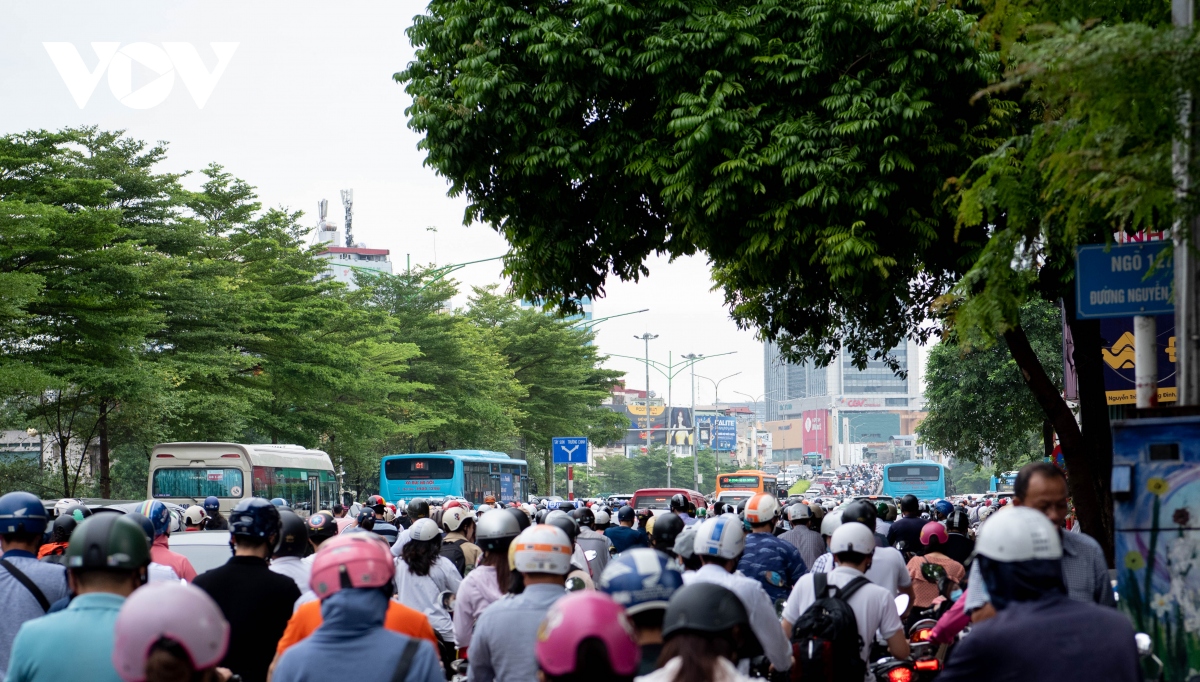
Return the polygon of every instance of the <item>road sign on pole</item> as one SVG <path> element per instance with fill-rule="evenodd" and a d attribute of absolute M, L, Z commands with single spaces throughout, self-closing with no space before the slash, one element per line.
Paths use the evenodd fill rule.
<path fill-rule="evenodd" d="M 1172 244 L 1165 241 L 1151 241 L 1120 245 L 1097 245 L 1079 246 L 1076 250 L 1076 269 L 1077 319 L 1086 319 L 1159 315 L 1173 313 L 1175 309 L 1171 296 L 1174 277 L 1174 265 L 1172 259 L 1159 259 L 1159 255 Z M 1157 267 L 1151 275 L 1146 275 L 1157 262 Z"/>
<path fill-rule="evenodd" d="M 587 464 L 589 450 L 587 437 L 554 437 L 552 441 L 552 460 L 554 464 Z"/>

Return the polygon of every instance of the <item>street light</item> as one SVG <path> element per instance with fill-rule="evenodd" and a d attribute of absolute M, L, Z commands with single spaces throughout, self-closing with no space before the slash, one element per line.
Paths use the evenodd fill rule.
<path fill-rule="evenodd" d="M 699 478 L 698 465 L 699 442 L 698 435 L 698 423 L 695 410 L 696 404 L 695 377 L 694 367 L 697 362 L 704 357 L 702 354 L 696 354 L 685 354 L 681 356 L 690 361 L 691 375 L 691 412 L 693 424 L 693 448 L 692 452 L 693 460 L 693 490 L 698 490 L 698 482 Z"/>
<path fill-rule="evenodd" d="M 695 378 L 700 378 L 710 381 L 714 386 L 714 404 L 715 410 L 718 414 L 717 419 L 719 419 L 719 384 L 728 379 L 743 373 L 739 371 L 716 380 L 700 375 L 694 375 Z M 714 476 L 719 476 L 719 454 L 714 447 L 714 455 L 715 469 Z M 714 431 L 713 438 L 716 439 L 715 432 L 716 424 L 715 421 L 713 425 Z M 694 409 L 693 411 L 693 419 L 695 419 Z M 716 479 L 714 478 L 714 486 Z"/>
<path fill-rule="evenodd" d="M 649 455 L 651 444 L 651 429 L 650 412 L 650 388 L 649 371 L 650 367 L 649 352 L 648 345 L 650 341 L 658 338 L 658 335 L 647 332 L 640 336 L 634 336 L 635 339 L 643 340 L 645 345 L 646 379 L 646 395 L 644 404 L 646 420 L 646 454 Z M 668 467 L 668 478 L 670 473 Z"/>
<path fill-rule="evenodd" d="M 771 395 L 778 393 L 778 390 L 764 393 L 756 397 L 750 395 L 739 391 L 734 391 L 734 393 L 750 398 L 754 405 L 752 433 L 752 439 L 751 443 L 752 453 L 756 463 L 758 459 L 757 440 L 757 407 L 759 402 Z M 758 465 L 761 467 L 761 463 Z"/>

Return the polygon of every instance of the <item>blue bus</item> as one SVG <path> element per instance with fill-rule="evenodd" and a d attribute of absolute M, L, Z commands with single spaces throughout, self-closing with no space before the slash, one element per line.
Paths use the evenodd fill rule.
<path fill-rule="evenodd" d="M 911 494 L 922 500 L 942 499 L 948 495 L 946 469 L 942 464 L 928 460 L 916 459 L 903 462 L 884 465 L 882 489 L 880 494 L 889 495 L 898 499 L 904 495 Z"/>
<path fill-rule="evenodd" d="M 990 477 L 989 488 L 988 492 L 995 493 L 1013 493 L 1017 474 L 1016 470 L 1002 473 L 999 477 L 995 476 Z"/>
<path fill-rule="evenodd" d="M 393 455 L 382 457 L 380 475 L 380 494 L 390 502 L 417 497 L 432 498 L 463 497 L 476 504 L 482 504 L 486 496 L 491 495 L 501 502 L 525 502 L 529 487 L 527 461 L 514 459 L 505 453 L 485 450 L 449 450 L 440 452 Z"/>

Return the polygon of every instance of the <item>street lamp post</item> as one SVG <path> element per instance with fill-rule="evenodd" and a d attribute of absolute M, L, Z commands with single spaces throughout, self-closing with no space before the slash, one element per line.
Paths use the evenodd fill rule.
<path fill-rule="evenodd" d="M 719 384 L 728 379 L 743 373 L 739 371 L 716 380 L 700 375 L 694 375 L 695 378 L 700 378 L 710 381 L 714 386 L 714 407 L 719 419 Z M 718 452 L 714 447 L 714 461 L 715 465 L 714 480 L 714 488 L 716 480 L 715 476 L 719 476 L 719 456 Z M 714 421 L 714 433 L 713 438 L 716 439 L 715 432 L 716 425 Z M 695 421 L 695 415 L 693 409 L 693 418 Z"/>
<path fill-rule="evenodd" d="M 643 340 L 645 345 L 645 355 L 646 371 L 645 375 L 646 383 L 646 395 L 644 404 L 646 421 L 646 454 L 649 455 L 651 444 L 650 395 L 650 369 L 649 350 L 648 345 L 650 340 L 658 339 L 658 335 L 652 334 L 647 332 L 640 336 L 636 336 L 633 338 Z M 668 479 L 669 477 L 669 468 L 668 470 Z"/>
<path fill-rule="evenodd" d="M 696 402 L 695 380 L 696 376 L 694 370 L 695 364 L 704 357 L 702 354 L 693 354 L 682 355 L 683 358 L 690 360 L 691 376 L 691 410 L 693 425 L 693 440 L 692 444 L 693 468 L 693 490 L 698 490 L 699 473 L 698 468 L 699 440 L 698 437 L 698 423 L 695 412 Z"/>
<path fill-rule="evenodd" d="M 755 397 L 739 391 L 733 392 L 751 399 L 754 405 L 754 411 L 752 417 L 752 436 L 751 443 L 752 455 L 757 463 L 758 458 L 757 441 L 757 407 L 759 402 L 766 399 L 769 396 L 778 393 L 778 391 L 771 391 Z M 763 465 L 759 462 L 759 468 Z"/>

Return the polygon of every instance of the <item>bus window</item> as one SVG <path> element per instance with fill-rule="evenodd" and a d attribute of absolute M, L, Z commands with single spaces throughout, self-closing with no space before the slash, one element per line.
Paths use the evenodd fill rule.
<path fill-rule="evenodd" d="M 469 462 L 463 461 L 464 476 L 463 485 L 463 496 L 475 504 L 482 504 L 485 492 L 492 487 L 492 482 L 489 464 L 480 462 Z"/>
<path fill-rule="evenodd" d="M 233 468 L 159 468 L 154 471 L 152 483 L 152 493 L 154 498 L 192 498 L 201 500 L 209 496 L 232 498 L 241 498 L 243 494 L 243 473 L 241 469 Z"/>
<path fill-rule="evenodd" d="M 384 467 L 384 474 L 388 480 L 447 480 L 454 477 L 455 460 L 447 458 L 406 458 L 404 459 L 391 459 L 386 461 Z"/>
<path fill-rule="evenodd" d="M 937 481 L 941 479 L 941 468 L 933 465 L 892 465 L 887 468 L 887 477 L 889 481 L 903 481 L 916 479 L 926 481 Z"/>
<path fill-rule="evenodd" d="M 318 477 L 318 501 L 319 509 L 331 509 L 336 500 L 337 486 L 336 477 L 332 471 L 257 466 L 252 467 L 253 495 L 267 499 L 282 498 L 295 508 L 312 512 L 312 496 L 309 480 L 310 475 Z"/>

